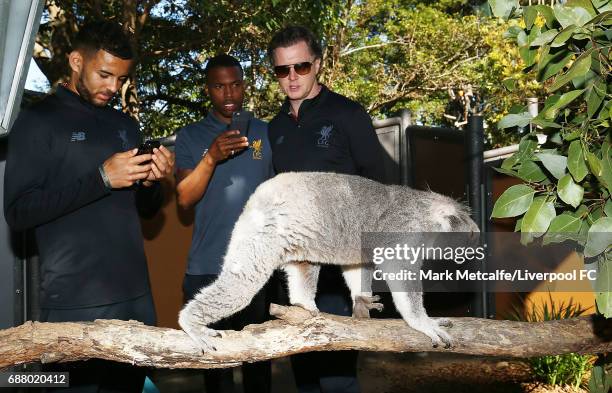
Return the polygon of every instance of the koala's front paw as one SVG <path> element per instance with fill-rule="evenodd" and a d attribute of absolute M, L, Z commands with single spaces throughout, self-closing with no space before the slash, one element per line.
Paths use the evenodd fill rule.
<path fill-rule="evenodd" d="M 360 318 L 370 318 L 369 310 L 374 309 L 378 311 L 382 311 L 384 307 L 382 303 L 378 303 L 381 297 L 377 295 L 373 296 L 360 295 L 355 297 L 353 308 L 353 317 Z"/>
<path fill-rule="evenodd" d="M 197 318 L 190 312 L 188 306 L 180 312 L 178 323 L 183 330 L 195 343 L 203 352 L 217 351 L 210 339 L 212 337 L 220 337 L 221 335 L 218 331 L 208 328 L 205 324 L 198 322 Z"/>
<path fill-rule="evenodd" d="M 443 345 L 444 348 L 448 349 L 453 345 L 453 341 L 451 337 L 441 326 L 453 326 L 448 319 L 441 319 L 437 320 L 427 317 L 425 317 L 409 323 L 410 326 L 428 336 L 431 339 L 433 348 Z"/>

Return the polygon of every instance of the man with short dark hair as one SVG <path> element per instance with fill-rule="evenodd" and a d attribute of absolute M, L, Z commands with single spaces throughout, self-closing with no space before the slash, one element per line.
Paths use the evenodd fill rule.
<path fill-rule="evenodd" d="M 274 35 L 267 50 L 277 79 L 287 97 L 279 112 L 269 124 L 269 132 L 275 170 L 279 173 L 291 171 L 320 171 L 359 175 L 381 181 L 384 177 L 383 152 L 377 138 L 370 118 L 361 105 L 329 89 L 318 82 L 317 77 L 322 65 L 322 51 L 318 40 L 309 29 L 299 26 L 288 26 Z M 291 358 L 299 392 L 360 392 L 356 374 L 357 352 L 306 353 Z M 321 266 L 316 302 L 320 311 L 342 315 L 351 315 L 351 299 L 339 269 L 333 266 Z M 300 271 L 291 271 L 291 275 L 299 275 Z M 295 268 L 291 265 L 285 270 Z"/>
<path fill-rule="evenodd" d="M 86 25 L 80 30 L 68 59 L 71 73 L 69 83 L 57 87 L 56 91 L 20 114 L 9 136 L 6 170 L 4 207 L 6 220 L 15 231 L 34 229 L 41 262 L 41 320 L 49 322 L 78 321 L 92 321 L 96 319 L 134 319 L 153 326 L 156 322 L 141 231 L 139 214 L 151 217 L 160 206 L 163 198 L 158 180 L 173 172 L 174 155 L 164 147 L 154 149 L 153 154 L 136 155 L 141 137 L 137 123 L 121 112 L 106 106 L 127 79 L 134 63 L 130 39 L 120 26 L 110 22 Z M 140 392 L 143 386 L 144 370 L 96 359 L 58 367 L 55 371 L 70 371 L 70 388 L 61 388 L 63 392 Z"/>
<path fill-rule="evenodd" d="M 207 117 L 180 130 L 176 139 L 175 151 L 177 156 L 177 166 L 176 170 L 178 202 L 184 209 L 195 205 L 195 215 L 193 235 L 183 287 L 185 301 L 191 300 L 201 288 L 212 283 L 219 275 L 232 230 L 246 202 L 257 186 L 273 175 L 271 152 L 267 136 L 267 124 L 257 119 L 251 119 L 248 129 L 248 138 L 236 130 L 229 129 L 234 113 L 242 110 L 245 87 L 242 67 L 236 59 L 224 54 L 210 58 L 205 69 L 206 77 L 205 89 L 210 98 L 212 107 Z M 250 305 L 236 315 L 215 325 L 215 329 L 241 329 L 249 323 L 261 323 L 268 319 L 268 304 L 265 287 L 253 299 Z M 246 393 L 270 392 L 270 361 L 242 365 L 244 389 Z M 206 393 L 232 393 L 234 389 L 231 369 L 205 370 Z"/>

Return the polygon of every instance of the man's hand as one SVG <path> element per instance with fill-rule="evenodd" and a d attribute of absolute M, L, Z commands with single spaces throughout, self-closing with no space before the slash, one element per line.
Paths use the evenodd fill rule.
<path fill-rule="evenodd" d="M 227 159 L 237 153 L 248 147 L 248 139 L 245 137 L 235 137 L 241 133 L 237 130 L 230 130 L 224 132 L 217 136 L 208 150 L 207 154 L 213 162 L 215 164 L 220 161 Z"/>
<path fill-rule="evenodd" d="M 146 163 L 152 159 L 152 155 L 148 154 L 136 155 L 138 149 L 134 149 L 123 152 L 116 153 L 106 160 L 103 164 L 103 168 L 112 188 L 123 188 L 132 186 L 137 181 L 148 177 L 152 164 Z"/>
<path fill-rule="evenodd" d="M 162 145 L 159 149 L 157 148 L 153 149 L 152 159 L 151 166 L 151 170 L 143 183 L 144 186 L 150 186 L 153 182 L 161 179 L 173 173 L 174 171 L 175 158 L 175 154 Z"/>

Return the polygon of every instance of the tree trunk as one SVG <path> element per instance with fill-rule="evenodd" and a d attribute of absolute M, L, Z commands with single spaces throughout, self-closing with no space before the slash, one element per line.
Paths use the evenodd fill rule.
<path fill-rule="evenodd" d="M 285 307 L 272 304 L 269 312 L 281 319 L 246 327 L 241 331 L 223 331 L 223 337 L 212 339 L 217 351 L 202 353 L 181 330 L 146 326 L 134 321 L 100 320 L 84 323 L 49 323 L 29 322 L 17 327 L 0 331 L 0 369 L 15 365 L 39 361 L 43 363 L 76 361 L 97 358 L 157 368 L 218 368 L 233 367 L 245 362 L 251 362 L 311 351 L 359 350 L 370 351 L 411 352 L 437 351 L 489 356 L 528 357 L 548 354 L 577 353 L 599 353 L 612 351 L 610 339 L 612 328 L 610 320 L 599 320 L 589 317 L 534 323 L 467 318 L 450 318 L 454 326 L 449 330 L 455 341 L 452 349 L 432 348 L 430 339 L 407 326 L 402 320 L 384 319 L 360 319 L 330 315 L 322 313 L 314 315 L 299 307 Z"/>

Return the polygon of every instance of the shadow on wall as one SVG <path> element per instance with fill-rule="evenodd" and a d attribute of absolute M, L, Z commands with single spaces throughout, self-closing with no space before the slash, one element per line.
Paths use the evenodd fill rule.
<path fill-rule="evenodd" d="M 158 326 L 162 327 L 179 328 L 177 323 L 178 313 L 183 304 L 182 285 L 192 233 L 192 211 L 186 212 L 179 208 L 176 199 L 174 179 L 166 179 L 162 184 L 164 190 L 165 200 L 161 210 L 150 220 L 142 219 L 142 229 L 145 240 L 145 250 L 148 262 L 151 283 L 158 321 Z"/>

